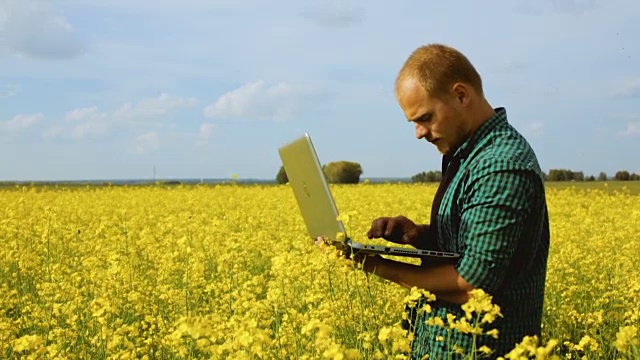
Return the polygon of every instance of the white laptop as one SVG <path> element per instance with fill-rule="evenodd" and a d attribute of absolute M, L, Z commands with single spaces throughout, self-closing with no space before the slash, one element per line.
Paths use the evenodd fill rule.
<path fill-rule="evenodd" d="M 359 252 L 421 258 L 456 259 L 460 257 L 456 253 L 408 248 L 366 244 L 355 242 L 349 238 L 342 222 L 338 220 L 338 211 L 328 185 L 309 134 L 306 134 L 279 148 L 279 154 L 300 211 L 305 223 L 310 237 L 315 240 L 320 236 L 338 248 L 342 249 L 346 254 Z M 344 233 L 344 240 L 338 241 L 337 234 Z"/>

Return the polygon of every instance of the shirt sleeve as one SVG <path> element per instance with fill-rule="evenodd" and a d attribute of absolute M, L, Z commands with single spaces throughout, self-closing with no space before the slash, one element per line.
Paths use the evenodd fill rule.
<path fill-rule="evenodd" d="M 461 277 L 476 288 L 480 288 L 493 295 L 500 287 L 510 269 L 510 262 L 523 235 L 530 215 L 537 205 L 536 173 L 532 170 L 499 160 L 485 160 L 470 171 L 461 207 L 461 224 L 459 233 L 461 245 L 461 257 L 456 266 Z"/>

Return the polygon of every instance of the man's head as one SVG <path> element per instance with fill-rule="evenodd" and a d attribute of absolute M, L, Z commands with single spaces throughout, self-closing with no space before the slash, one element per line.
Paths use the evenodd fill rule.
<path fill-rule="evenodd" d="M 395 89 L 398 102 L 408 120 L 415 123 L 417 139 L 423 138 L 435 145 L 441 153 L 446 154 L 458 147 L 493 111 L 484 98 L 481 77 L 467 58 L 457 50 L 441 44 L 431 44 L 416 49 L 405 62 L 396 79 Z"/>

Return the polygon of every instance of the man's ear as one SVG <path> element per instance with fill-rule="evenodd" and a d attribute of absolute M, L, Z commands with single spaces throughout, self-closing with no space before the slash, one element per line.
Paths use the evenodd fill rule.
<path fill-rule="evenodd" d="M 455 83 L 452 88 L 452 93 L 455 99 L 460 105 L 464 106 L 468 105 L 468 104 L 470 100 L 470 90 L 466 84 L 462 83 Z"/>

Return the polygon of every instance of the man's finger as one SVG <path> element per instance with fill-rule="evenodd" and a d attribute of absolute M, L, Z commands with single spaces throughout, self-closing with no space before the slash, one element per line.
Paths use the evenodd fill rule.
<path fill-rule="evenodd" d="M 385 228 L 384 235 L 385 239 L 388 239 L 395 231 L 395 226 L 396 228 L 398 224 L 397 220 L 396 220 L 392 218 L 387 223 Z"/>
<path fill-rule="evenodd" d="M 404 234 L 402 238 L 402 242 L 406 244 L 409 244 L 411 239 L 412 238 L 408 235 L 410 234 Z"/>
<path fill-rule="evenodd" d="M 384 229 L 385 222 L 385 218 L 379 218 L 375 220 L 374 220 L 368 233 L 368 235 L 369 239 L 378 238 L 380 238 L 382 234 L 382 230 Z"/>

